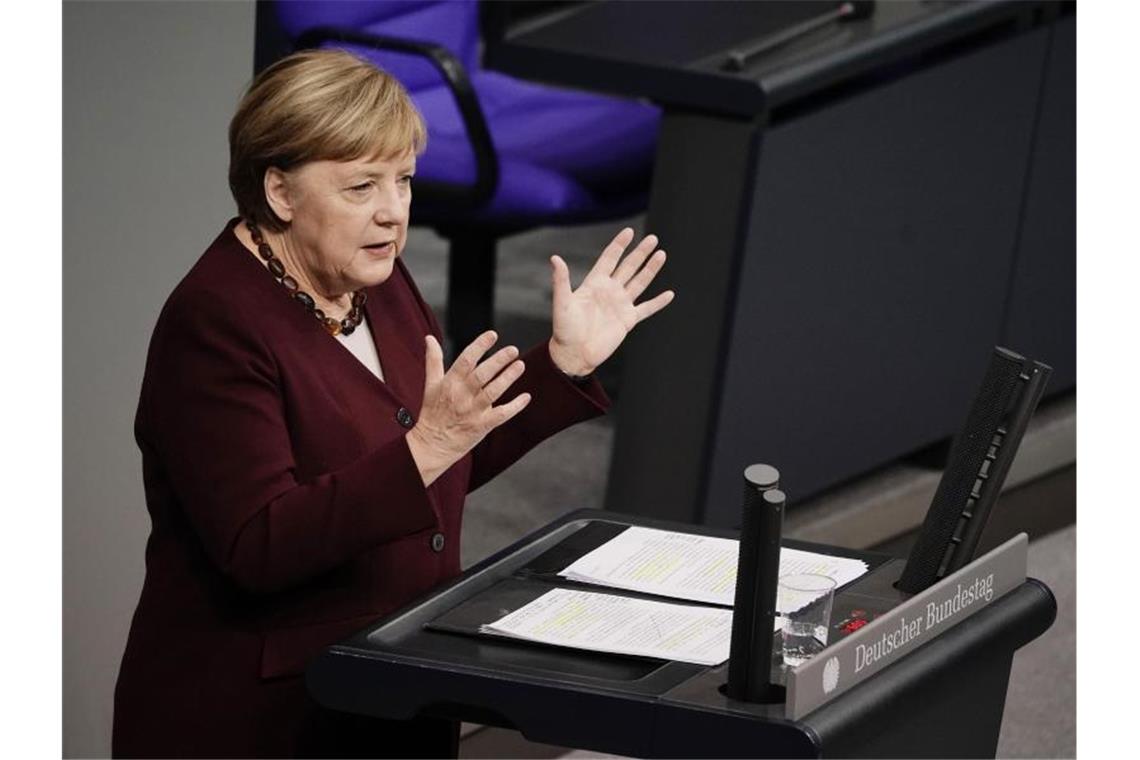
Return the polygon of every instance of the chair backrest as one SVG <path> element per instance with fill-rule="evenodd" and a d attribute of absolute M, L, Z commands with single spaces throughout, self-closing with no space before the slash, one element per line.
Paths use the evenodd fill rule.
<path fill-rule="evenodd" d="M 320 26 L 329 26 L 415 41 L 432 42 L 447 48 L 460 60 L 470 73 L 478 66 L 479 8 L 477 0 L 284 0 L 275 3 L 277 19 L 283 30 L 294 40 L 307 30 Z M 441 75 L 430 63 L 419 57 L 346 45 L 400 80 L 407 89 L 413 91 L 442 83 Z"/>

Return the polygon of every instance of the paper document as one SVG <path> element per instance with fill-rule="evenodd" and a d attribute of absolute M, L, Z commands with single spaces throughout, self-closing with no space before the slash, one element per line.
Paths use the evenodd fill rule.
<path fill-rule="evenodd" d="M 633 526 L 601 546 L 583 556 L 558 574 L 570 580 L 695 601 L 731 606 L 734 602 L 739 541 L 735 540 Z M 815 573 L 830 576 L 841 586 L 865 573 L 869 567 L 862 560 L 826 555 L 783 547 L 780 554 L 780 576 L 798 573 Z"/>
<path fill-rule="evenodd" d="M 587 650 L 636 655 L 708 665 L 720 664 L 729 658 L 732 612 L 728 610 L 639 599 L 568 589 L 554 589 L 497 621 L 482 626 L 482 630 L 521 639 Z"/>

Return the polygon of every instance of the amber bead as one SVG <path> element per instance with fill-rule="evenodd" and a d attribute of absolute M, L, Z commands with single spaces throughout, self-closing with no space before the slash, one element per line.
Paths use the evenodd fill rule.
<path fill-rule="evenodd" d="M 245 221 L 258 248 L 259 255 L 265 260 L 270 271 L 290 293 L 292 297 L 313 313 L 328 333 L 333 336 L 340 334 L 350 335 L 363 320 L 363 306 L 367 298 L 363 291 L 354 292 L 351 299 L 352 306 L 348 316 L 341 321 L 327 317 L 323 311 L 317 307 L 313 297 L 299 289 L 299 284 L 295 278 L 287 274 L 283 262 L 276 258 L 271 248 L 264 240 L 259 229 L 253 223 Z"/>

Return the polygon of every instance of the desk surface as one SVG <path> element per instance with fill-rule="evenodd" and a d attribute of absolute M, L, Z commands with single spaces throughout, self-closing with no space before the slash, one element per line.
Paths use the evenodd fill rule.
<path fill-rule="evenodd" d="M 785 720 L 783 704 L 747 704 L 728 699 L 719 689 L 727 677 L 727 663 L 711 668 L 692 664 L 537 646 L 489 637 L 448 634 L 425 627 L 445 612 L 542 557 L 582 529 L 601 522 L 642 525 L 731 537 L 734 532 L 580 509 L 475 566 L 448 585 L 320 655 L 307 670 L 308 689 L 320 703 L 332 709 L 399 720 L 425 714 L 516 728 L 535 741 L 634 756 L 817 756 L 825 749 L 840 756 L 850 743 L 885 750 L 895 745 L 865 744 L 858 727 L 890 719 L 924 728 L 926 721 L 908 713 L 914 705 L 955 707 L 950 713 L 935 709 L 937 721 L 952 720 L 958 708 L 976 710 L 983 699 L 995 745 L 1011 652 L 1049 627 L 1056 607 L 1047 589 L 1031 582 L 939 637 L 939 647 L 926 646 L 800 721 Z M 924 690 L 930 672 L 956 672 L 953 684 L 907 706 L 898 704 L 897 694 Z M 832 548 L 832 552 L 861 557 L 882 571 L 894 566 L 882 555 Z M 907 737 L 900 750 L 915 757 L 935 748 L 921 738 Z M 950 744 L 952 753 L 977 754 L 971 747 Z M 803 548 L 827 549 L 802 542 L 787 542 Z M 985 671 L 976 678 L 969 677 L 973 668 Z"/>
<path fill-rule="evenodd" d="M 785 2 L 689 2 L 612 0 L 576 7 L 522 24 L 487 49 L 487 66 L 509 74 L 547 83 L 634 97 L 645 97 L 666 105 L 750 118 L 884 65 L 952 41 L 1039 12 L 1042 2 L 968 2 L 900 0 L 876 3 L 874 12 L 866 19 L 830 24 L 755 58 L 738 74 L 720 68 L 727 54 L 836 7 L 834 3 Z"/>

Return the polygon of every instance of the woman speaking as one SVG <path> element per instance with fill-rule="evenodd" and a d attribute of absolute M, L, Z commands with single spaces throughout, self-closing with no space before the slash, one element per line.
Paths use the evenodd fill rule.
<path fill-rule="evenodd" d="M 153 331 L 135 424 L 152 527 L 146 549 L 146 578 L 130 631 L 115 692 L 113 751 L 116 756 L 455 756 L 458 725 L 444 721 L 387 722 L 324 711 L 306 695 L 304 665 L 323 648 L 414 599 L 460 572 L 460 525 L 465 494 L 495 476 L 549 435 L 605 411 L 609 401 L 592 375 L 635 325 L 670 303 L 672 291 L 635 304 L 666 260 L 649 235 L 627 254 L 634 232 L 625 228 L 610 242 L 576 291 L 564 260 L 552 256 L 553 328 L 550 340 L 521 355 L 513 345 L 495 349 L 495 332 L 481 334 L 445 369 L 438 324 L 399 258 L 405 247 L 416 158 L 425 148 L 426 129 L 404 90 L 392 77 L 344 51 L 311 51 L 289 56 L 262 72 L 249 87 L 231 123 L 229 183 L 240 215 L 229 222 L 171 294 Z"/>

